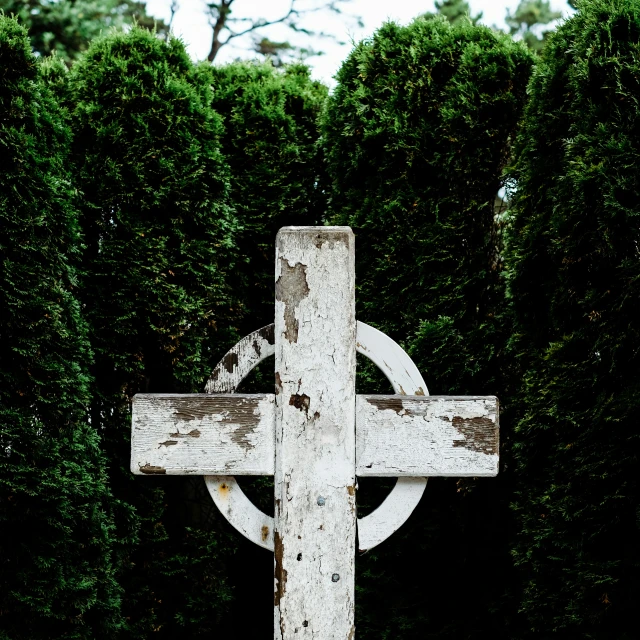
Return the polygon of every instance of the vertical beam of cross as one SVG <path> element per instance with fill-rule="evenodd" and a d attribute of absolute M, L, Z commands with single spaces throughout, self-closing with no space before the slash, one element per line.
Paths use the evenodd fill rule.
<path fill-rule="evenodd" d="M 311 638 L 345 640 L 354 638 L 354 563 L 356 524 L 355 499 L 355 298 L 354 235 L 348 227 L 326 228 L 284 228 L 278 234 L 276 246 L 276 312 L 275 317 L 276 401 L 275 500 L 275 637 L 284 640 Z"/>

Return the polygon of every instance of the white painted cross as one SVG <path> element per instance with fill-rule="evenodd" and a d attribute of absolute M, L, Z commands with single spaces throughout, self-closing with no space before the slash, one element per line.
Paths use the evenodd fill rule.
<path fill-rule="evenodd" d="M 135 395 L 133 405 L 131 470 L 137 474 L 203 474 L 213 499 L 232 525 L 254 542 L 275 552 L 274 638 L 281 640 L 310 638 L 346 640 L 354 638 L 354 573 L 357 523 L 359 549 L 369 549 L 387 538 L 409 517 L 425 489 L 427 476 L 495 476 L 498 469 L 498 406 L 496 397 L 429 397 L 425 383 L 407 354 L 387 336 L 355 319 L 354 235 L 349 227 L 290 227 L 279 230 L 276 245 L 276 290 L 275 323 L 245 337 L 222 360 L 207 383 L 205 395 Z M 388 476 L 400 478 L 393 491 L 378 509 L 364 519 L 356 520 L 356 476 Z M 245 497 L 232 475 L 275 475 L 275 519 L 263 514 Z M 356 350 L 367 356 L 386 373 L 397 395 L 355 395 Z M 256 364 L 275 353 L 275 394 L 233 394 L 238 384 Z"/>

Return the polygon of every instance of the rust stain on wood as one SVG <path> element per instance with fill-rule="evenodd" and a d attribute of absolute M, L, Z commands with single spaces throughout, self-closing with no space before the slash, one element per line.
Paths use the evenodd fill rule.
<path fill-rule="evenodd" d="M 146 464 L 144 466 L 140 466 L 140 470 L 143 474 L 158 475 L 162 475 L 166 474 L 166 469 L 162 467 Z"/>
<path fill-rule="evenodd" d="M 462 447 L 466 449 L 490 455 L 498 454 L 498 439 L 494 421 L 488 418 L 481 417 L 469 418 L 463 418 L 459 416 L 454 416 L 452 420 L 452 424 L 455 429 L 465 437 L 465 440 L 458 440 L 453 442 L 453 447 Z"/>
<path fill-rule="evenodd" d="M 175 440 L 167 440 L 158 444 L 160 445 L 158 446 L 168 446 L 177 445 L 179 441 Z"/>
<path fill-rule="evenodd" d="M 283 561 L 284 547 L 282 539 L 278 531 L 274 532 L 274 545 L 275 567 L 275 576 L 278 583 L 274 595 L 274 606 L 279 606 L 282 597 L 286 591 L 287 571 L 283 567 Z"/>
<path fill-rule="evenodd" d="M 283 302 L 285 306 L 284 311 L 285 328 L 284 337 L 291 343 L 297 343 L 299 326 L 298 321 L 295 317 L 295 311 L 301 300 L 308 296 L 309 289 L 306 277 L 306 265 L 298 263 L 291 268 L 285 258 L 280 258 L 281 268 L 281 274 L 275 284 L 276 300 Z"/>
<path fill-rule="evenodd" d="M 350 496 L 354 496 L 355 494 L 355 487 L 352 485 L 348 485 L 347 488 L 348 493 Z"/>
<path fill-rule="evenodd" d="M 269 533 L 269 527 L 265 525 L 263 525 L 261 529 L 261 537 L 262 541 L 266 541 L 268 537 Z"/>

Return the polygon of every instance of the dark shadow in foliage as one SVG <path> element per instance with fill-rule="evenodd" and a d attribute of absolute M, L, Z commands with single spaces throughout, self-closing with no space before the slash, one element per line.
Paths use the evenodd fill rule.
<path fill-rule="evenodd" d="M 107 487 L 106 465 L 96 427 L 88 422 L 90 346 L 77 299 L 77 277 L 71 265 L 79 251 L 78 220 L 68 168 L 70 131 L 53 96 L 40 77 L 40 69 L 30 49 L 26 31 L 14 20 L 0 15 L 0 309 L 0 531 L 0 638 L 13 640 L 113 638 L 121 625 L 120 602 L 122 593 L 114 578 L 113 562 L 117 545 L 113 519 L 114 501 Z"/>
<path fill-rule="evenodd" d="M 216 508 L 202 491 L 202 478 L 133 476 L 129 469 L 131 416 L 130 403 L 135 392 L 201 392 L 220 344 L 230 343 L 236 305 L 227 280 L 237 261 L 233 235 L 237 224 L 229 206 L 229 172 L 220 152 L 221 119 L 211 110 L 210 78 L 206 69 L 194 67 L 179 40 L 161 41 L 148 31 L 137 28 L 124 35 L 116 33 L 94 42 L 87 54 L 70 72 L 69 105 L 74 133 L 74 170 L 78 187 L 82 192 L 81 222 L 85 245 L 81 266 L 81 294 L 95 356 L 91 421 L 103 434 L 112 486 L 116 496 L 135 507 L 139 537 L 127 542 L 119 577 L 125 591 L 124 608 L 127 618 L 126 638 L 203 637 L 213 632 L 231 597 L 224 563 L 233 553 L 233 539 L 211 513 Z"/>
<path fill-rule="evenodd" d="M 637 417 L 640 410 L 640 179 L 638 110 L 640 90 L 640 3 L 636 0 L 594 0 L 578 3 L 578 13 L 552 34 L 530 88 L 531 100 L 517 145 L 517 161 L 511 175 L 517 186 L 510 212 L 507 252 L 510 298 L 515 328 L 510 347 L 523 373 L 518 402 L 519 418 L 514 436 L 518 481 L 514 507 L 519 526 L 513 552 L 521 573 L 523 589 L 521 608 L 527 619 L 531 637 L 626 639 L 637 637 L 637 608 L 640 595 L 640 521 L 638 473 L 640 442 Z"/>
<path fill-rule="evenodd" d="M 452 27 L 443 17 L 423 17 L 404 28 L 390 22 L 355 48 L 337 75 L 338 85 L 329 102 L 323 126 L 323 144 L 329 167 L 332 223 L 351 225 L 356 233 L 357 317 L 381 329 L 405 347 L 416 362 L 433 394 L 502 394 L 505 384 L 501 349 L 506 339 L 498 317 L 502 303 L 499 225 L 494 216 L 494 200 L 523 107 L 533 59 L 525 48 L 503 35 L 464 21 Z M 510 637 L 503 600 L 511 570 L 506 534 L 508 493 L 500 480 L 431 479 L 421 504 L 403 528 L 386 542 L 357 560 L 356 618 L 359 638 L 433 638 Z M 360 386 L 377 393 L 369 368 Z"/>

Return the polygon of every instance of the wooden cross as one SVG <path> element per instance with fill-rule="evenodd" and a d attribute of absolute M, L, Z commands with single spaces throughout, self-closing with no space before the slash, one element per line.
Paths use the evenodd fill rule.
<path fill-rule="evenodd" d="M 359 549 L 368 549 L 385 539 L 407 519 L 423 493 L 428 476 L 495 476 L 498 470 L 498 406 L 496 397 L 430 397 L 420 374 L 405 352 L 386 335 L 355 320 L 354 235 L 349 227 L 286 227 L 279 231 L 276 243 L 276 288 L 275 323 L 246 337 L 224 357 L 211 376 L 204 395 L 135 395 L 133 402 L 131 470 L 137 474 L 203 474 L 215 503 L 238 531 L 275 554 L 274 637 L 279 640 L 321 639 L 350 640 L 354 639 L 354 573 L 357 526 Z M 400 479 L 382 506 L 364 519 L 356 519 L 356 476 L 392 476 Z M 267 517 L 248 501 L 231 475 L 275 475 L 275 518 Z M 356 350 L 370 357 L 389 378 L 397 395 L 355 395 Z M 233 394 L 237 385 L 258 362 L 275 353 L 275 394 Z"/>

